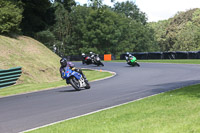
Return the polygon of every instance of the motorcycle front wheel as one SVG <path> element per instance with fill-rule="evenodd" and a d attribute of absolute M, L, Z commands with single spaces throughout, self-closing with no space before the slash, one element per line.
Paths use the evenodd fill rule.
<path fill-rule="evenodd" d="M 69 81 L 72 86 L 75 90 L 80 91 L 81 89 L 80 88 L 80 84 L 78 80 L 79 79 L 77 79 L 74 77 L 73 77 L 69 79 Z"/>
<path fill-rule="evenodd" d="M 136 62 L 136 64 L 139 68 L 141 66 Z"/>

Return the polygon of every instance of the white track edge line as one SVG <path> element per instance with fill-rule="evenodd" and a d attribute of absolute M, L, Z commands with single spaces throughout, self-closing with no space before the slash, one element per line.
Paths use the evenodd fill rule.
<path fill-rule="evenodd" d="M 34 128 L 30 129 L 20 132 L 18 133 L 23 133 L 35 130 L 49 126 L 59 123 L 70 120 L 78 118 L 92 114 L 96 113 L 110 109 L 124 105 L 134 102 L 139 101 L 143 99 L 151 97 L 164 93 L 175 90 L 180 89 L 183 87 L 171 90 L 166 91 L 151 95 L 141 98 L 131 101 L 116 105 L 105 108 L 98 110 L 94 111 L 81 115 L 80 115 L 73 117 L 62 120 L 48 124 Z"/>

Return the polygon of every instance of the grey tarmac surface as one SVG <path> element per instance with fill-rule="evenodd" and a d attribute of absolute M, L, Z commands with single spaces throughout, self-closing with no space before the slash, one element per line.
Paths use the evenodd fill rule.
<path fill-rule="evenodd" d="M 34 128 L 54 122 L 66 119 L 101 109 L 120 104 L 131 101 L 148 96 L 167 91 L 189 85 L 200 83 L 200 65 L 167 64 L 151 63 L 140 63 L 141 67 L 131 67 L 124 63 L 111 63 L 105 62 L 105 67 L 99 67 L 92 65 L 87 66 L 77 62 L 75 62 L 76 67 L 85 68 L 99 69 L 105 70 L 109 70 L 117 73 L 116 76 L 109 79 L 104 80 L 95 82 L 91 82 L 91 89 L 87 90 L 83 90 L 78 92 L 71 87 L 66 87 L 43 91 L 20 95 L 12 96 L 10 97 L 0 98 L 0 133 L 15 133 Z"/>

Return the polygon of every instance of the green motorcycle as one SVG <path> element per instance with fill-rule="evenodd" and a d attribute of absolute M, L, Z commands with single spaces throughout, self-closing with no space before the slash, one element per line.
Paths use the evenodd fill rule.
<path fill-rule="evenodd" d="M 135 56 L 129 55 L 129 57 L 126 56 L 126 60 L 128 65 L 135 66 L 141 67 L 139 66 L 141 65 L 139 65 Z"/>

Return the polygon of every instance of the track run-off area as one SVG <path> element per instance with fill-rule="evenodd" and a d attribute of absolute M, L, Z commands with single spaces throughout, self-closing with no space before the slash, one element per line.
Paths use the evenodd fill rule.
<path fill-rule="evenodd" d="M 52 123 L 60 121 L 100 110 L 125 103 L 171 90 L 194 84 L 200 83 L 200 65 L 184 64 L 172 64 L 150 63 L 140 63 L 141 67 L 132 67 L 127 65 L 126 63 L 106 62 L 104 67 L 98 67 L 94 65 L 83 65 L 79 62 L 74 62 L 75 66 L 79 68 L 88 68 L 102 70 L 106 70 L 111 71 L 117 73 L 114 77 L 108 79 L 92 82 L 90 82 L 92 88 L 88 90 L 76 91 L 71 87 L 64 87 L 48 90 L 13 96 L 8 97 L 0 98 L 0 132 L 5 133 L 13 133 L 20 132 Z"/>

